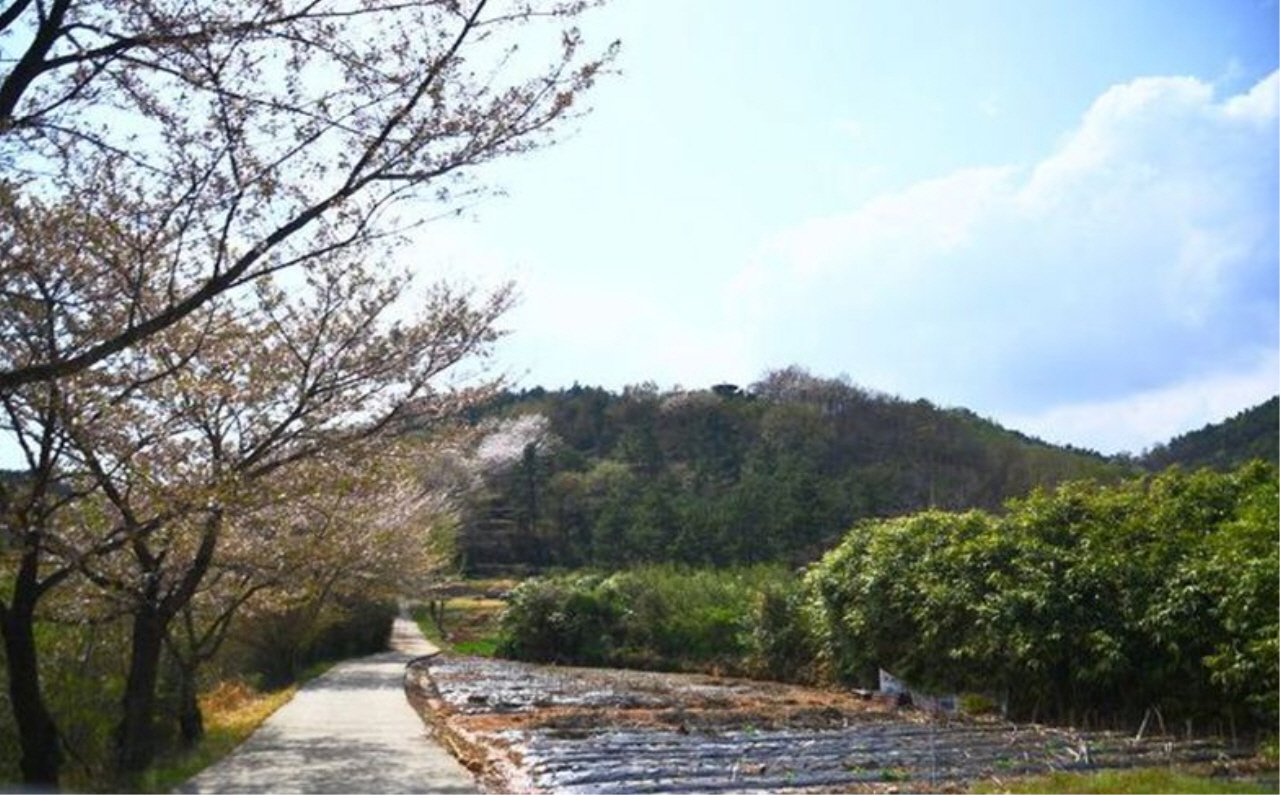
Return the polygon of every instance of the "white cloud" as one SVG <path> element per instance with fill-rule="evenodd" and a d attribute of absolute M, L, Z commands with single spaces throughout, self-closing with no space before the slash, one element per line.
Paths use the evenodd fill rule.
<path fill-rule="evenodd" d="M 743 335 L 720 315 L 724 308 L 711 300 L 680 305 L 661 299 L 663 286 L 652 282 L 642 274 L 627 275 L 606 271 L 567 278 L 532 262 L 518 284 L 520 303 L 505 321 L 516 332 L 500 344 L 500 359 L 513 368 L 508 374 L 525 385 L 562 386 L 577 381 L 616 389 L 650 380 L 661 379 L 661 386 L 705 387 L 717 381 L 738 380 L 744 384 L 759 371 L 745 349 Z"/>
<path fill-rule="evenodd" d="M 1057 406 L 1033 414 L 1003 416 L 1003 424 L 1050 442 L 1075 444 L 1109 454 L 1120 452 L 1138 453 L 1158 442 L 1166 442 L 1176 436 L 1222 420 L 1268 399 L 1280 391 L 1280 359 L 1273 353 L 1261 357 L 1252 368 L 1133 394 L 1119 399 Z"/>
<path fill-rule="evenodd" d="M 423 226 L 400 256 L 402 265 L 422 270 L 423 276 L 489 289 L 514 280 L 518 302 L 498 325 L 514 332 L 498 344 L 496 361 L 502 375 L 521 385 L 563 386 L 578 381 L 615 388 L 657 378 L 668 379 L 662 386 L 682 384 L 693 388 L 724 380 L 749 381 L 759 373 L 758 361 L 747 356 L 742 335 L 734 324 L 720 318 L 726 308 L 713 301 L 699 301 L 694 314 L 664 298 L 663 287 L 643 273 L 627 273 L 605 268 L 567 272 L 541 254 L 487 238 L 487 226 L 465 220 L 448 219 Z"/>
<path fill-rule="evenodd" d="M 996 93 L 992 92 L 983 99 L 979 105 L 979 109 L 984 116 L 993 119 L 998 119 L 1005 115 L 1005 109 L 1004 104 Z"/>
<path fill-rule="evenodd" d="M 1273 123 L 1277 116 L 1277 107 L 1280 102 L 1280 72 L 1275 72 L 1254 86 L 1249 92 L 1229 99 L 1224 105 L 1223 112 L 1228 117 L 1246 120 L 1264 127 L 1274 127 Z"/>
<path fill-rule="evenodd" d="M 1100 97 L 1050 155 L 1037 164 L 961 171 L 872 200 L 850 213 L 806 223 L 769 241 L 731 288 L 771 363 L 802 362 L 819 371 L 845 372 L 872 387 L 995 413 L 1030 413 L 1045 405 L 1123 406 L 1131 396 L 1230 381 L 1264 354 L 1274 356 L 1278 334 L 1277 179 L 1277 74 L 1272 74 L 1245 93 L 1219 100 L 1210 84 L 1193 78 L 1144 78 L 1113 87 Z"/>
<path fill-rule="evenodd" d="M 969 240 L 975 225 L 982 220 L 987 208 L 1008 200 L 1009 183 L 1014 173 L 1008 169 L 969 169 L 938 179 L 921 182 L 901 192 L 872 199 L 853 214 L 814 220 L 767 243 L 767 252 L 786 262 L 797 276 L 811 277 L 854 268 L 869 277 L 881 272 L 876 264 L 889 258 L 902 265 L 928 262 L 930 257 L 956 250 Z"/>

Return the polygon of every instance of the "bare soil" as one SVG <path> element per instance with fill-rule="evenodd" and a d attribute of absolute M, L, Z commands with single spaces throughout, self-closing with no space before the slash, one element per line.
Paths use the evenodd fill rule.
<path fill-rule="evenodd" d="M 970 780 L 1043 773 L 1052 770 L 1223 762 L 1247 756 L 1249 750 L 1210 740 L 1181 741 L 1151 737 L 1138 741 L 1116 732 L 1086 732 L 984 719 L 937 715 L 857 693 L 714 676 L 545 666 L 492 659 L 438 655 L 412 664 L 406 681 L 411 699 L 445 744 L 491 789 L 502 792 L 629 793 L 664 792 L 832 792 L 961 791 Z"/>

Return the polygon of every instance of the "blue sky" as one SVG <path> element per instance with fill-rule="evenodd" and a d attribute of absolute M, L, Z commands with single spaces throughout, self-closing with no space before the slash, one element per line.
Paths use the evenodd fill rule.
<path fill-rule="evenodd" d="M 664 387 L 753 382 L 767 370 L 794 364 L 903 397 L 965 407 L 1042 438 L 1112 452 L 1138 450 L 1260 402 L 1280 389 L 1277 230 L 1277 7 L 1257 0 L 909 1 L 810 0 L 788 4 L 726 0 L 617 0 L 583 25 L 594 41 L 622 38 L 621 74 L 598 85 L 591 114 L 557 147 L 487 169 L 484 176 L 507 190 L 464 218 L 424 227 L 406 260 L 429 277 L 516 280 L 523 301 L 506 319 L 512 333 L 498 351 L 497 365 L 524 386 L 623 385 L 651 380 Z"/>

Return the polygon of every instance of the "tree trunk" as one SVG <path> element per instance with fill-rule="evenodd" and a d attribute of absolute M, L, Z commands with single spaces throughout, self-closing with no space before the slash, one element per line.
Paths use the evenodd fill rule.
<path fill-rule="evenodd" d="M 163 644 L 165 623 L 159 611 L 153 606 L 139 607 L 133 617 L 129 670 L 122 702 L 122 715 L 116 731 L 116 771 L 127 778 L 142 772 L 154 757 L 156 740 L 154 726 L 155 696 Z"/>
<path fill-rule="evenodd" d="M 17 726 L 21 751 L 20 769 L 24 784 L 40 790 L 57 790 L 61 762 L 60 739 L 56 726 L 44 702 L 40 686 L 36 647 L 33 628 L 34 603 L 16 593 L 14 603 L 10 609 L 3 611 L 3 635 L 7 664 L 11 709 Z"/>
<path fill-rule="evenodd" d="M 197 744 L 204 737 L 204 728 L 202 716 L 197 696 L 197 681 L 195 666 L 179 665 L 179 725 L 182 743 L 188 748 Z"/>
<path fill-rule="evenodd" d="M 154 758 L 156 751 L 155 710 L 157 685 L 167 629 L 174 616 L 188 604 L 209 568 L 218 542 L 222 517 L 221 509 L 214 509 L 208 516 L 197 553 L 175 589 L 162 597 L 155 572 L 160 560 L 140 543 L 135 546 L 135 553 L 151 581 L 133 612 L 129 669 L 122 704 L 122 716 L 116 732 L 116 772 L 126 782 L 144 771 Z"/>

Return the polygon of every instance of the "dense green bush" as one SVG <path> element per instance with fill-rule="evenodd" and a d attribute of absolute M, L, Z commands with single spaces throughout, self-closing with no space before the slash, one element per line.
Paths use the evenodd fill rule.
<path fill-rule="evenodd" d="M 607 575 L 578 574 L 529 580 L 515 589 L 502 623 L 503 637 L 498 653 L 518 659 L 562 663 L 621 666 L 665 670 L 712 670 L 746 673 L 758 658 L 757 617 L 764 594 L 780 594 L 795 587 L 794 578 L 782 567 L 770 566 L 717 570 L 653 565 Z"/>
<path fill-rule="evenodd" d="M 603 578 L 598 575 L 580 574 L 568 576 L 527 580 L 514 590 L 501 622 L 502 633 L 498 648 L 498 655 L 529 661 L 591 665 L 608 664 L 616 641 L 612 636 L 617 631 L 618 617 L 597 592 Z"/>
<path fill-rule="evenodd" d="M 768 679 L 783 681 L 812 682 L 819 676 L 816 634 L 810 618 L 813 612 L 805 608 L 805 593 L 799 578 L 790 578 L 764 586 L 757 595 L 753 614 L 750 654 L 747 667 L 750 673 Z"/>
<path fill-rule="evenodd" d="M 1149 707 L 1159 707 L 1167 719 L 1248 721 L 1276 725 L 1278 609 L 1277 472 L 1274 466 L 1257 462 L 1230 473 L 1172 471 L 1110 487 L 1078 482 L 1009 503 L 1003 516 L 933 512 L 859 525 L 805 577 L 807 619 L 824 675 L 834 680 L 870 686 L 881 666 L 923 687 L 1001 693 L 1016 716 L 1064 720 L 1140 718 Z"/>

